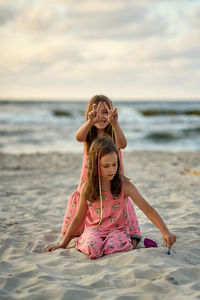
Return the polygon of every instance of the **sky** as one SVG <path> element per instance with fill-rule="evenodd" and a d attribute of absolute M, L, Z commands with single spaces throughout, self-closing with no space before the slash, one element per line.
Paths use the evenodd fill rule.
<path fill-rule="evenodd" d="M 170 0 L 166 1 L 150 0 L 39 0 L 32 1 L 22 0 L 0 0 L 0 99 L 87 99 L 96 94 L 104 94 L 113 99 L 156 100 L 175 99 L 180 100 L 189 99 L 200 99 L 200 0 Z"/>

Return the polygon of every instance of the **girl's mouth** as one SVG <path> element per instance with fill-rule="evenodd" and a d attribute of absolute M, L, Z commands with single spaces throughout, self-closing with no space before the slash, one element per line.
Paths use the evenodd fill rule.
<path fill-rule="evenodd" d="M 98 123 L 96 124 L 101 125 L 105 125 L 106 121 L 104 120 L 100 120 L 96 122 Z"/>

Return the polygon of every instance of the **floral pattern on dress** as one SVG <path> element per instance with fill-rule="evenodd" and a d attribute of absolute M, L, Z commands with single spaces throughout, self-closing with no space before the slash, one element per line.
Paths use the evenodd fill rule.
<path fill-rule="evenodd" d="M 130 251 L 133 247 L 131 242 L 129 220 L 128 216 L 130 208 L 128 207 L 129 202 L 126 197 L 124 199 L 123 188 L 121 194 L 118 198 L 118 201 L 116 201 L 110 191 L 102 194 L 106 195 L 106 200 L 103 201 L 103 214 L 101 223 L 99 225 L 99 215 L 101 212 L 101 206 L 100 201 L 96 201 L 92 203 L 92 205 L 88 207 L 89 212 L 88 216 L 90 217 L 86 219 L 85 229 L 82 234 L 78 239 L 76 243 L 76 248 L 86 254 L 92 259 L 98 258 L 104 255 L 110 254 L 118 252 Z M 140 234 L 139 227 L 137 227 L 135 233 Z M 134 220 L 132 220 L 132 228 L 134 224 Z M 135 224 L 137 221 L 136 217 Z"/>
<path fill-rule="evenodd" d="M 73 193 L 68 201 L 63 221 L 62 230 L 63 235 L 68 229 L 70 224 L 74 217 L 80 200 L 80 193 L 83 185 L 86 181 L 87 177 L 87 160 L 88 156 L 84 154 L 82 168 L 81 176 L 80 177 L 80 181 L 77 190 L 73 192 Z M 136 234 L 140 235 L 140 231 L 138 223 L 136 214 L 135 213 L 132 200 L 129 197 L 125 200 L 127 201 L 128 213 L 127 215 L 129 220 L 131 234 Z M 112 208 L 113 212 L 119 210 L 119 196 L 112 196 L 113 201 Z M 121 156 L 121 151 L 119 151 L 119 155 L 120 159 L 122 174 L 124 173 L 122 157 Z M 76 235 L 79 236 L 83 231 L 85 224 L 83 224 L 79 229 Z M 103 201 L 107 201 L 107 195 L 103 193 L 102 198 Z M 112 223 L 113 223 L 115 216 L 113 213 L 109 213 L 112 219 Z M 95 220 L 90 216 L 90 222 L 95 225 Z M 88 202 L 88 208 L 91 207 L 92 203 L 93 202 Z M 119 228 L 119 224 L 115 224 L 115 228 Z M 99 215 L 99 209 L 98 211 L 98 217 Z M 133 222 L 134 226 L 131 226 Z"/>

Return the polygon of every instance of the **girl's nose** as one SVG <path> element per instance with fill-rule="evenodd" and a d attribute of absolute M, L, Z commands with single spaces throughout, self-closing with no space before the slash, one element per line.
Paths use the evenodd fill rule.
<path fill-rule="evenodd" d="M 112 173 L 115 173 L 116 169 L 115 165 L 114 167 L 113 165 L 110 170 Z"/>
<path fill-rule="evenodd" d="M 102 117 L 104 116 L 102 112 L 99 112 L 97 115 L 98 119 L 104 118 Z"/>

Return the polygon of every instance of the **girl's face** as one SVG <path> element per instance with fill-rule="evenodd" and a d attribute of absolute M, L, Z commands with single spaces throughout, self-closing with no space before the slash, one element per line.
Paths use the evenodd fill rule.
<path fill-rule="evenodd" d="M 118 157 L 116 153 L 115 152 L 111 152 L 102 157 L 100 161 L 100 166 L 101 178 L 108 181 L 111 181 L 114 177 L 117 171 L 118 167 Z"/>
<path fill-rule="evenodd" d="M 97 112 L 97 122 L 93 125 L 98 129 L 105 129 L 109 123 L 108 117 L 108 113 L 103 103 L 101 101 L 98 109 Z"/>

